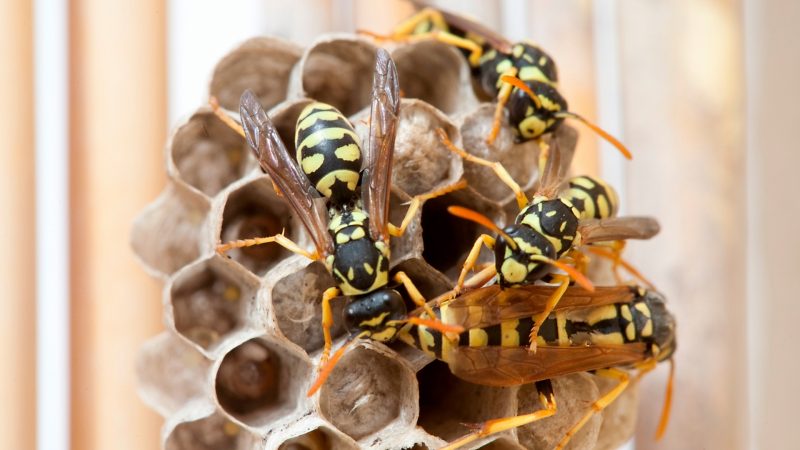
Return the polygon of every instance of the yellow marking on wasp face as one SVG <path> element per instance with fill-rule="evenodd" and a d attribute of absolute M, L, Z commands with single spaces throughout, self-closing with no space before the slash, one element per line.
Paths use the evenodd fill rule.
<path fill-rule="evenodd" d="M 630 321 L 634 320 L 633 319 L 632 313 L 629 306 L 627 305 L 622 305 L 620 309 L 621 314 L 623 318 L 630 322 Z"/>
<path fill-rule="evenodd" d="M 346 120 L 346 118 L 331 106 L 326 104 L 330 109 L 313 108 L 317 105 L 325 105 L 320 103 L 316 103 L 308 106 L 303 111 L 306 115 L 301 114 L 299 117 L 301 118 L 297 125 L 296 132 L 298 132 L 306 129 L 319 121 L 334 121 L 340 119 Z M 314 112 L 308 111 L 310 107 Z M 307 114 L 309 112 L 312 114 Z"/>
<path fill-rule="evenodd" d="M 642 337 L 648 337 L 652 336 L 653 330 L 653 325 L 652 320 L 648 319 L 645 325 L 642 329 L 641 334 Z"/>
<path fill-rule="evenodd" d="M 532 111 L 526 115 L 526 118 L 521 121 L 518 127 L 520 134 L 525 138 L 532 139 L 542 135 L 548 127 L 548 123 L 535 116 L 532 116 Z"/>
<path fill-rule="evenodd" d="M 302 169 L 305 174 L 311 174 L 315 172 L 323 165 L 325 158 L 323 154 L 318 153 L 301 159 L 301 164 Z"/>
<path fill-rule="evenodd" d="M 606 305 L 598 307 L 592 309 L 587 318 L 587 322 L 589 325 L 593 325 L 601 321 L 609 319 L 615 319 L 617 316 L 616 307 L 613 305 Z"/>
<path fill-rule="evenodd" d="M 370 334 L 370 338 L 377 341 L 382 342 L 387 342 L 393 339 L 397 333 L 397 329 L 394 327 L 388 327 L 383 330 L 379 332 Z"/>
<path fill-rule="evenodd" d="M 605 344 L 616 345 L 620 345 L 624 344 L 624 340 L 622 335 L 619 331 L 607 334 L 602 334 L 596 333 L 592 334 L 592 339 L 591 339 L 593 343 L 602 345 Z"/>
<path fill-rule="evenodd" d="M 353 131 L 345 128 L 335 127 L 325 128 L 316 131 L 309 135 L 297 146 L 298 152 L 303 149 L 315 147 L 325 140 L 336 140 L 341 139 L 345 136 L 350 136 L 360 147 L 360 139 Z"/>
<path fill-rule="evenodd" d="M 647 317 L 651 317 L 651 312 L 648 306 L 644 303 L 637 303 L 633 306 Z"/>
<path fill-rule="evenodd" d="M 517 331 L 517 327 L 519 323 L 519 320 L 516 319 L 512 320 L 501 321 L 501 346 L 506 347 L 518 347 L 520 344 L 520 337 Z"/>
<path fill-rule="evenodd" d="M 354 279 L 354 271 L 352 267 L 348 268 L 347 278 L 349 281 L 353 281 Z"/>
<path fill-rule="evenodd" d="M 358 160 L 361 156 L 361 152 L 359 147 L 355 144 L 348 144 L 337 148 L 334 152 L 337 158 L 347 161 L 354 161 Z"/>
<path fill-rule="evenodd" d="M 385 319 L 389 314 L 388 312 L 382 312 L 380 315 L 363 321 L 359 323 L 359 327 L 374 327 L 380 325 Z"/>
<path fill-rule="evenodd" d="M 488 336 L 485 330 L 476 328 L 469 330 L 469 347 L 483 347 L 487 346 L 488 342 Z"/>
<path fill-rule="evenodd" d="M 549 82 L 547 76 L 543 73 L 539 67 L 535 66 L 525 66 L 520 69 L 518 76 L 521 80 L 526 81 L 534 81 Z"/>
<path fill-rule="evenodd" d="M 325 196 L 329 198 L 332 194 L 332 190 L 331 188 L 336 180 L 338 180 L 347 184 L 347 188 L 351 191 L 355 191 L 360 176 L 358 172 L 347 170 L 337 170 L 327 174 L 318 181 L 316 185 L 317 190 Z"/>
<path fill-rule="evenodd" d="M 565 311 L 557 311 L 556 314 L 556 320 L 558 340 L 558 344 L 562 346 L 570 345 L 570 339 L 568 334 L 566 328 L 567 319 Z"/>
<path fill-rule="evenodd" d="M 512 258 L 504 259 L 501 269 L 502 276 L 507 282 L 514 283 L 520 283 L 525 280 L 528 272 L 526 266 L 520 263 Z"/>
<path fill-rule="evenodd" d="M 364 269 L 367 273 L 371 275 L 374 273 L 374 269 L 369 263 L 365 262 L 363 264 Z"/>
<path fill-rule="evenodd" d="M 628 341 L 632 341 L 635 339 L 636 335 L 635 331 L 635 327 L 633 323 L 629 323 L 626 327 L 625 333 Z"/>

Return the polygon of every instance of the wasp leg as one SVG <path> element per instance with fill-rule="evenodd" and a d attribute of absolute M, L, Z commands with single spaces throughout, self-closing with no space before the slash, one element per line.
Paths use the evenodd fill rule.
<path fill-rule="evenodd" d="M 330 355 L 332 344 L 331 329 L 333 325 L 333 316 L 332 309 L 330 304 L 331 300 L 340 295 L 340 290 L 336 287 L 330 287 L 324 291 L 322 298 L 322 325 L 324 341 L 323 351 L 320 362 L 320 366 L 321 368 L 325 366 Z"/>
<path fill-rule="evenodd" d="M 451 298 L 453 298 L 460 293 L 463 288 L 467 275 L 474 267 L 480 254 L 482 246 L 486 246 L 489 250 L 493 250 L 496 242 L 492 236 L 485 234 L 483 234 L 477 238 L 466 259 L 463 266 L 456 285 L 451 292 Z"/>
<path fill-rule="evenodd" d="M 615 277 L 618 284 L 623 284 L 619 272 L 620 266 L 634 277 L 643 283 L 649 288 L 654 290 L 656 289 L 653 283 L 646 278 L 642 273 L 621 256 L 621 247 L 615 243 L 620 241 L 615 241 L 615 242 L 611 249 L 604 248 L 593 245 L 586 248 L 591 253 L 598 256 L 612 260 Z"/>
<path fill-rule="evenodd" d="M 426 7 L 396 26 L 392 34 L 395 37 L 403 37 L 413 35 L 415 30 L 419 27 L 420 24 L 426 21 L 431 21 L 431 30 L 447 30 L 448 26 L 440 11 L 432 8 Z"/>
<path fill-rule="evenodd" d="M 413 218 L 423 201 L 432 199 L 466 187 L 466 181 L 464 180 L 459 181 L 459 182 L 440 188 L 429 193 L 413 197 L 409 203 L 409 207 L 399 227 L 392 224 L 388 224 L 389 235 L 396 237 L 401 237 L 413 219 Z"/>
<path fill-rule="evenodd" d="M 608 369 L 603 369 L 595 371 L 595 375 L 618 380 L 619 384 L 612 389 L 593 403 L 590 410 L 569 430 L 555 448 L 555 450 L 563 450 L 570 440 L 594 414 L 601 411 L 616 400 L 628 386 L 630 378 L 627 372 L 617 369 L 612 368 Z"/>
<path fill-rule="evenodd" d="M 536 316 L 530 333 L 529 340 L 530 343 L 529 350 L 535 352 L 537 348 L 537 344 L 538 332 L 541 326 L 556 306 L 568 288 L 570 283 L 570 277 L 563 275 L 553 275 L 552 277 L 555 282 L 560 282 L 559 286 L 548 299 L 542 312 Z"/>
<path fill-rule="evenodd" d="M 504 83 L 498 92 L 496 109 L 495 110 L 492 129 L 487 137 L 486 142 L 488 145 L 492 145 L 497 137 L 498 136 L 504 114 L 505 108 L 514 86 L 509 83 Z M 516 76 L 517 70 L 515 67 L 511 67 L 504 72 L 501 76 Z"/>
<path fill-rule="evenodd" d="M 438 128 L 437 131 L 442 142 L 449 150 L 457 154 L 466 160 L 492 169 L 500 180 L 510 188 L 514 193 L 520 210 L 527 205 L 527 199 L 520 187 L 513 179 L 501 163 L 489 161 L 466 152 L 466 151 L 454 145 L 442 128 Z"/>
<path fill-rule="evenodd" d="M 418 307 L 422 307 L 431 319 L 436 319 L 436 316 L 431 307 L 427 303 L 425 299 L 416 287 L 411 279 L 404 272 L 400 271 L 393 276 L 395 281 L 403 284 L 411 299 Z"/>
<path fill-rule="evenodd" d="M 312 260 L 316 260 L 320 257 L 315 253 L 311 253 L 303 249 L 291 240 L 287 238 L 282 234 L 278 234 L 273 236 L 237 240 L 218 245 L 215 250 L 219 253 L 223 253 L 232 249 L 249 247 L 273 242 L 278 244 L 292 252 L 306 257 Z"/>
<path fill-rule="evenodd" d="M 441 450 L 453 450 L 490 435 L 526 425 L 544 418 L 552 416 L 557 412 L 557 408 L 552 386 L 550 380 L 536 382 L 537 389 L 539 392 L 539 400 L 545 408 L 528 414 L 490 420 L 477 425 L 475 431 L 452 442 L 446 446 L 441 448 Z"/>

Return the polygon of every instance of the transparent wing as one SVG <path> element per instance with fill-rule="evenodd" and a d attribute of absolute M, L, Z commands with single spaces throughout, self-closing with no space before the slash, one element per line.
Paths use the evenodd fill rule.
<path fill-rule="evenodd" d="M 558 139 L 549 139 L 549 152 L 543 169 L 539 179 L 539 184 L 536 194 L 544 196 L 548 198 L 553 198 L 557 196 L 561 189 L 562 184 L 566 178 L 566 175 L 569 169 L 569 163 L 565 164 L 562 161 L 571 159 L 571 155 L 565 155 L 562 151 L 562 146 Z"/>
<path fill-rule="evenodd" d="M 651 217 L 637 216 L 627 216 L 614 218 L 582 220 L 579 227 L 579 231 L 582 237 L 582 243 L 587 244 L 595 242 L 609 241 L 631 239 L 649 239 L 656 235 L 660 230 L 660 226 L 656 219 Z"/>
<path fill-rule="evenodd" d="M 496 284 L 467 292 L 446 303 L 443 319 L 447 324 L 460 326 L 466 329 L 479 328 L 497 324 L 502 321 L 534 316 L 542 312 L 545 308 L 547 301 L 557 288 L 553 286 L 533 285 L 502 289 Z M 636 292 L 629 286 L 597 287 L 593 293 L 578 286 L 570 286 L 566 291 L 553 311 L 558 311 L 599 306 L 616 303 L 631 302 Z"/>
<path fill-rule="evenodd" d="M 240 101 L 240 114 L 247 141 L 254 152 L 263 170 L 269 174 L 302 222 L 314 241 L 318 254 L 323 256 L 331 253 L 333 249 L 332 241 L 327 231 L 327 211 L 322 198 L 306 177 L 299 169 L 285 147 L 276 129 L 256 97 L 250 90 L 245 90 Z"/>
<path fill-rule="evenodd" d="M 573 373 L 627 365 L 646 359 L 646 343 L 632 343 L 631 344 L 613 345 L 539 346 L 534 354 L 525 347 L 459 347 L 453 351 L 452 359 L 449 365 L 451 372 L 458 377 L 469 382 L 491 386 L 515 386 Z"/>
<path fill-rule="evenodd" d="M 394 62 L 385 49 L 378 49 L 374 73 L 370 122 L 369 144 L 365 169 L 362 173 L 362 199 L 369 218 L 370 231 L 374 239 L 387 241 L 389 237 L 387 226 L 388 220 L 391 174 L 400 100 L 398 76 Z"/>

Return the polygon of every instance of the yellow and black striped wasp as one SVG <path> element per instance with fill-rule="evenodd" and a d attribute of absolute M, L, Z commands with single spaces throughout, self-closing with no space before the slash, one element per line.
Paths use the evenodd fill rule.
<path fill-rule="evenodd" d="M 569 111 L 567 101 L 558 90 L 558 72 L 553 58 L 535 44 L 525 41 L 512 44 L 502 36 L 487 27 L 462 16 L 437 8 L 426 6 L 424 2 L 413 1 L 421 10 L 397 26 L 390 35 L 384 36 L 366 31 L 362 32 L 378 39 L 408 42 L 433 39 L 460 48 L 467 58 L 480 89 L 486 97 L 497 99 L 493 126 L 486 143 L 492 144 L 498 135 L 504 114 L 504 110 L 508 110 L 509 122 L 514 131 L 517 142 L 532 140 L 556 130 L 564 120 L 570 118 L 582 122 L 617 148 L 629 160 L 632 155 L 621 142 L 599 127 L 578 114 Z"/>
<path fill-rule="evenodd" d="M 344 310 L 344 324 L 354 338 L 369 338 L 384 342 L 394 339 L 400 327 L 410 321 L 419 323 L 420 317 L 408 317 L 404 300 L 397 291 L 389 287 L 390 235 L 401 236 L 422 200 L 449 192 L 459 186 L 450 186 L 433 193 L 415 197 L 400 227 L 395 227 L 388 222 L 391 171 L 400 100 L 396 68 L 388 53 L 379 48 L 376 59 L 373 84 L 368 150 L 363 166 L 360 140 L 349 121 L 333 106 L 316 102 L 306 107 L 298 118 L 295 137 L 297 162 L 293 161 L 272 122 L 252 92 L 246 90 L 241 98 L 240 113 L 244 135 L 260 164 L 302 222 L 314 242 L 315 251 L 310 253 L 282 235 L 236 241 L 217 246 L 219 251 L 268 243 L 276 243 L 295 253 L 323 262 L 336 281 L 336 286 L 325 290 L 322 300 L 324 344 L 320 376 L 309 392 L 309 397 L 317 390 L 344 350 L 344 345 L 329 363 L 332 341 L 330 332 L 333 322 L 330 301 L 341 294 L 351 297 Z M 404 286 L 412 299 L 419 305 L 425 306 L 425 300 L 403 272 L 397 272 L 392 279 Z M 427 324 L 435 329 L 438 323 L 434 320 Z"/>
<path fill-rule="evenodd" d="M 398 339 L 448 364 L 450 370 L 455 376 L 475 384 L 502 387 L 535 383 L 543 409 L 522 415 L 495 419 L 476 425 L 474 431 L 450 443 L 444 449 L 454 449 L 495 433 L 518 427 L 554 415 L 558 409 L 550 378 L 585 371 L 618 381 L 617 385 L 594 402 L 586 413 L 565 435 L 556 448 L 563 449 L 572 437 L 592 416 L 612 403 L 630 384 L 630 375 L 620 368 L 634 368 L 640 371 L 637 379 L 654 368 L 658 362 L 669 360 L 671 365 L 665 402 L 657 434 L 658 439 L 665 431 L 670 409 L 674 368 L 672 357 L 676 348 L 674 316 L 666 309 L 664 297 L 654 291 L 631 286 L 598 287 L 593 292 L 574 285 L 569 288 L 556 308 L 549 312 L 536 339 L 538 351 L 530 352 L 530 333 L 541 314 L 549 309 L 548 303 L 557 288 L 550 286 L 523 286 L 507 289 L 497 284 L 468 290 L 451 300 L 447 293 L 431 302 L 442 302 L 433 311 L 446 325 L 463 327 L 464 331 L 454 336 L 416 324 L 407 324 L 400 332 Z M 469 285 L 480 286 L 486 281 L 486 274 L 480 274 L 467 281 Z"/>
<path fill-rule="evenodd" d="M 617 209 L 617 197 L 612 188 L 600 180 L 588 176 L 576 177 L 570 180 L 570 188 L 559 196 L 568 166 L 567 158 L 563 158 L 557 140 L 553 140 L 550 156 L 546 161 L 536 192 L 529 201 L 525 194 L 500 163 L 488 161 L 470 154 L 454 145 L 443 130 L 437 130 L 444 145 L 467 160 L 492 168 L 501 181 L 514 191 L 520 211 L 513 224 L 501 229 L 479 213 L 460 207 L 449 207 L 450 213 L 485 226 L 497 233 L 497 239 L 485 233 L 477 239 L 465 261 L 454 292 L 458 293 L 470 270 L 474 267 L 483 245 L 494 251 L 495 260 L 494 269 L 497 283 L 502 288 L 530 285 L 542 279 L 560 284 L 531 331 L 531 351 L 535 350 L 536 341 L 535 337 L 544 319 L 558 302 L 570 283 L 570 277 L 583 286 L 592 289 L 591 283 L 577 269 L 558 261 L 567 258 L 580 267 L 585 259 L 577 249 L 585 244 L 632 239 L 648 239 L 658 233 L 659 225 L 655 219 L 647 217 L 614 217 Z M 567 276 L 553 273 L 554 267 L 566 272 Z M 622 260 L 617 253 L 609 256 L 616 261 Z"/>

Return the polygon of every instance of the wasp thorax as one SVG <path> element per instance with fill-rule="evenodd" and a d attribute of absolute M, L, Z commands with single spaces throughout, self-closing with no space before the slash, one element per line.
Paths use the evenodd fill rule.
<path fill-rule="evenodd" d="M 580 217 L 580 213 L 567 199 L 561 198 L 550 199 L 543 197 L 535 197 L 518 215 L 515 223 L 527 225 L 543 235 L 551 242 L 556 252 L 557 257 L 561 256 L 575 244 Z"/>
<path fill-rule="evenodd" d="M 356 298 L 346 306 L 343 313 L 345 326 L 350 333 L 359 334 L 366 331 L 371 339 L 385 342 L 394 338 L 397 332 L 397 322 L 405 319 L 407 312 L 402 296 L 396 291 L 391 289 L 381 289 Z"/>
<path fill-rule="evenodd" d="M 503 231 L 514 241 L 510 243 L 502 236 L 498 236 L 495 245 L 495 261 L 499 285 L 504 286 L 510 286 L 530 284 L 547 274 L 551 270 L 547 264 L 535 258 L 537 256 L 543 256 L 551 259 L 555 258 L 556 252 L 551 242 L 540 233 L 525 225 L 514 225 L 506 227 Z"/>
<path fill-rule="evenodd" d="M 517 77 L 524 81 L 538 81 L 554 85 L 558 80 L 557 68 L 553 59 L 539 47 L 532 43 L 528 42 L 519 42 L 514 45 L 512 49 L 513 63 L 518 70 Z"/>
<path fill-rule="evenodd" d="M 554 131 L 564 120 L 556 114 L 568 111 L 568 104 L 555 87 L 547 83 L 539 81 L 525 81 L 525 83 L 536 96 L 541 104 L 541 108 L 533 101 L 529 95 L 520 89 L 514 89 L 509 98 L 507 105 L 509 116 L 509 123 L 513 128 L 518 141 L 534 139 L 546 133 Z"/>
<path fill-rule="evenodd" d="M 327 258 L 326 263 L 337 284 L 345 295 L 357 295 L 367 293 L 386 285 L 388 281 L 389 257 L 389 247 L 383 242 L 374 240 L 370 237 L 368 227 L 368 216 L 360 209 L 337 211 L 333 216 L 329 225 L 329 229 L 334 241 L 334 252 Z"/>
<path fill-rule="evenodd" d="M 483 54 L 480 60 L 479 68 L 480 85 L 485 95 L 492 97 L 496 96 L 501 86 L 500 76 L 513 67 L 514 63 L 512 57 L 507 54 L 499 52 L 494 49 L 490 49 Z"/>
<path fill-rule="evenodd" d="M 316 102 L 305 107 L 298 118 L 295 136 L 296 158 L 303 172 L 319 192 L 333 203 L 338 204 L 346 202 L 353 198 L 359 183 L 360 171 L 362 163 L 361 142 L 347 118 L 332 105 Z"/>

